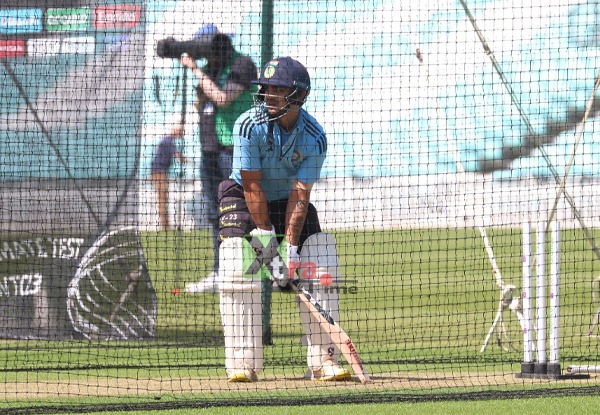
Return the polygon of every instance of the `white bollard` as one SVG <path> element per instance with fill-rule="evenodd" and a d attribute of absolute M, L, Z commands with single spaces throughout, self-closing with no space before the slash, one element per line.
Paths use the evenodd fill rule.
<path fill-rule="evenodd" d="M 539 374 L 546 374 L 547 370 L 546 349 L 547 334 L 546 331 L 546 287 L 545 264 L 545 224 L 541 221 L 537 223 L 536 236 L 536 327 L 537 340 L 536 357 L 536 362 L 534 368 L 534 373 Z"/>
<path fill-rule="evenodd" d="M 531 285 L 532 271 L 532 266 L 531 257 L 532 253 L 531 244 L 531 222 L 525 221 L 522 226 L 522 232 L 523 244 L 522 251 L 523 273 L 522 296 L 524 326 L 523 330 L 524 348 L 524 356 L 521 368 L 521 373 L 533 373 L 534 368 L 533 359 L 533 354 L 534 346 L 533 339 L 534 329 L 532 307 L 532 289 Z"/>
<path fill-rule="evenodd" d="M 533 296 L 532 277 L 532 250 L 531 223 L 524 221 L 523 226 L 523 281 L 522 298 L 524 326 L 524 357 L 521 366 L 521 372 L 516 376 L 523 378 L 533 378 L 556 379 L 561 378 L 561 371 L 559 359 L 559 293 L 560 271 L 560 228 L 558 223 L 551 227 L 550 260 L 550 280 L 548 285 L 546 281 L 546 250 L 545 246 L 546 238 L 545 223 L 540 221 L 536 225 L 535 256 L 535 273 L 536 277 L 535 292 L 535 305 L 536 313 L 534 326 L 534 321 L 532 300 Z M 547 361 L 547 331 L 546 312 L 547 304 L 546 299 L 547 291 L 549 291 L 550 299 L 550 322 L 549 361 Z M 536 336 L 536 343 L 533 339 L 534 331 Z M 535 351 L 536 356 L 535 363 L 533 356 Z"/>
<path fill-rule="evenodd" d="M 560 375 L 559 350 L 559 294 L 560 272 L 560 226 L 556 222 L 552 228 L 551 237 L 551 253 L 550 276 L 550 339 L 549 362 L 547 370 L 548 375 Z"/>

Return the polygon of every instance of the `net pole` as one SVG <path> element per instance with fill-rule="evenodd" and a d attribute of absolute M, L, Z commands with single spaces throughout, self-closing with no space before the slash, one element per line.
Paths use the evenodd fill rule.
<path fill-rule="evenodd" d="M 263 67 L 267 62 L 273 58 L 273 0 L 262 0 L 261 42 L 261 67 Z M 261 278 L 262 321 L 263 331 L 263 344 L 268 345 L 272 345 L 271 307 L 272 303 L 271 281 L 270 278 Z"/>

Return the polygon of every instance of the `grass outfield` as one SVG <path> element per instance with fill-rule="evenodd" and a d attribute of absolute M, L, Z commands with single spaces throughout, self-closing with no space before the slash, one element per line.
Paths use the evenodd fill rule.
<path fill-rule="evenodd" d="M 371 403 L 367 404 L 313 405 L 294 407 L 241 407 L 201 408 L 170 410 L 161 410 L 149 412 L 153 415 L 196 415 L 200 414 L 223 415 L 274 415 L 334 414 L 355 415 L 447 415 L 479 415 L 483 414 L 518 415 L 528 414 L 535 415 L 557 415 L 566 414 L 593 415 L 597 414 L 600 403 L 600 397 L 576 397 L 496 400 L 484 401 L 438 402 L 384 404 Z M 105 415 L 147 415 L 149 411 L 131 411 L 129 412 L 101 412 Z M 83 414 L 93 414 L 91 411 Z"/>
<path fill-rule="evenodd" d="M 420 229 L 386 232 L 351 232 L 335 233 L 347 291 L 342 295 L 342 317 L 343 325 L 373 367 L 373 371 L 408 370 L 402 363 L 420 362 L 419 369 L 439 369 L 446 364 L 454 365 L 458 359 L 477 361 L 490 355 L 493 359 L 510 360 L 520 357 L 520 328 L 512 313 L 506 313 L 505 317 L 510 336 L 515 342 L 515 354 L 510 359 L 491 344 L 488 355 L 481 356 L 479 348 L 496 315 L 499 292 L 479 232 L 474 229 Z M 220 320 L 217 295 L 171 295 L 171 289 L 199 279 L 210 270 L 212 259 L 208 235 L 185 233 L 180 237 L 175 233 L 166 234 L 146 234 L 144 238 L 149 265 L 162 309 L 159 326 L 159 338 L 178 338 L 182 344 L 189 337 L 195 342 L 215 342 L 221 345 Z M 563 230 L 561 238 L 561 318 L 562 330 L 561 347 L 565 356 L 580 356 L 582 350 L 597 353 L 597 338 L 581 336 L 588 328 L 597 306 L 591 295 L 591 282 L 600 272 L 600 266 L 582 232 L 577 230 Z M 521 229 L 487 229 L 504 282 L 520 287 L 522 278 Z M 273 294 L 273 325 L 275 339 L 295 339 L 302 334 L 295 306 L 289 294 Z M 302 355 L 304 350 L 295 342 L 290 342 L 283 354 L 266 355 L 276 360 L 285 360 L 286 355 Z M 183 247 L 181 256 L 171 249 L 178 244 Z M 182 323 L 181 315 L 193 317 Z"/>
<path fill-rule="evenodd" d="M 336 233 L 346 290 L 342 296 L 342 321 L 374 379 L 365 389 L 354 383 L 323 386 L 302 380 L 305 364 L 305 350 L 299 340 L 302 333 L 292 293 L 274 293 L 272 313 L 273 345 L 265 347 L 265 370 L 259 383 L 243 388 L 233 388 L 224 381 L 223 343 L 217 295 L 172 294 L 174 288 L 182 289 L 185 283 L 198 280 L 211 270 L 212 258 L 209 234 L 201 231 L 192 232 L 144 233 L 142 237 L 145 255 L 158 300 L 157 339 L 149 342 L 132 342 L 3 340 L 0 344 L 0 357 L 3 363 L 0 408 L 87 403 L 101 407 L 108 402 L 139 404 L 155 402 L 198 401 L 200 406 L 212 400 L 241 401 L 252 397 L 265 400 L 298 398 L 310 402 L 315 396 L 339 402 L 358 395 L 375 402 L 380 393 L 397 393 L 401 396 L 449 393 L 455 396 L 475 391 L 510 391 L 587 386 L 597 383 L 595 376 L 590 380 L 549 383 L 516 381 L 514 375 L 519 371 L 522 354 L 520 325 L 510 312 L 503 315 L 514 350 L 505 353 L 492 339 L 485 353 L 478 351 L 496 314 L 499 292 L 478 230 L 421 229 L 416 230 L 345 232 Z M 591 280 L 600 273 L 600 268 L 581 230 L 563 230 L 561 236 L 561 356 L 563 365 L 600 362 L 598 337 L 582 336 L 587 330 L 597 307 L 591 296 Z M 487 229 L 504 282 L 520 287 L 522 275 L 521 234 L 519 229 Z M 398 406 L 385 405 L 381 408 L 409 408 L 412 403 Z M 249 405 L 244 412 L 256 409 Z M 213 408 L 226 411 L 232 408 Z"/>

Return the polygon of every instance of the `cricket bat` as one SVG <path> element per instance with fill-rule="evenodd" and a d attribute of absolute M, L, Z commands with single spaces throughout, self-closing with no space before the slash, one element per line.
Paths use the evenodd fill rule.
<path fill-rule="evenodd" d="M 367 383 L 370 379 L 364 368 L 362 361 L 352 341 L 346 333 L 330 315 L 303 286 L 298 279 L 290 280 L 290 285 L 299 296 L 300 300 L 306 305 L 315 319 L 331 339 L 331 343 L 336 345 L 358 378 L 363 384 Z"/>

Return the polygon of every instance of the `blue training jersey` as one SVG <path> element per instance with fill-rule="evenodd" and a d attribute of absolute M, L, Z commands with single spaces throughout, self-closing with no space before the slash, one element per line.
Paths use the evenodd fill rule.
<path fill-rule="evenodd" d="M 261 185 L 268 201 L 285 199 L 289 197 L 292 186 L 296 179 L 307 184 L 313 184 L 319 179 L 322 166 L 325 159 L 327 144 L 325 132 L 319 123 L 301 107 L 298 120 L 294 128 L 290 133 L 282 134 L 282 130 L 276 121 L 259 123 L 255 119 L 256 109 L 251 109 L 242 114 L 237 120 L 234 126 L 234 147 L 233 162 L 231 178 L 241 185 L 241 171 L 262 171 Z M 273 133 L 268 133 L 271 128 Z"/>

